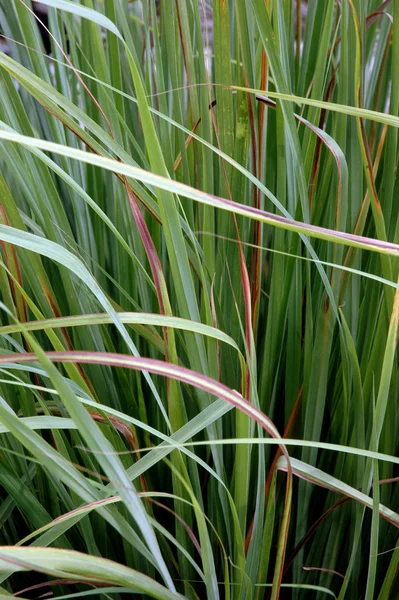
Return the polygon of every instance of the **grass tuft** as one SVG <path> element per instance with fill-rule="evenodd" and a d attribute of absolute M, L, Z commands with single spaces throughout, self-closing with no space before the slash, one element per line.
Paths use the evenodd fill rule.
<path fill-rule="evenodd" d="M 399 0 L 212 0 L 41 0 L 0 0 L 0 559 L 0 598 L 124 598 L 262 600 L 323 598 L 381 600 L 399 598 L 398 375 L 399 278 L 398 141 L 399 115 Z"/>

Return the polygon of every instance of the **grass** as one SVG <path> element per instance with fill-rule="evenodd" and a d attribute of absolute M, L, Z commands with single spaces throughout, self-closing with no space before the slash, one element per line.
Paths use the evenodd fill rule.
<path fill-rule="evenodd" d="M 381 600 L 399 598 L 399 541 L 398 432 L 399 219 L 397 178 L 399 109 L 399 0 L 313 0 L 159 1 L 44 0 L 48 13 L 47 53 L 30 0 L 0 0 L 0 26 L 5 52 L 0 52 L 0 454 L 0 597 L 121 599 L 131 597 L 245 600 L 323 598 Z M 204 3 L 213 4 L 213 33 L 200 28 Z M 207 38 L 213 37 L 211 66 Z"/>

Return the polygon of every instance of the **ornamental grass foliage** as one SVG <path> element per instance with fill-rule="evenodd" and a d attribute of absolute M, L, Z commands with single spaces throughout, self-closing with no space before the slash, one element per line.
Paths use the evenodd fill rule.
<path fill-rule="evenodd" d="M 397 178 L 399 110 L 399 0 L 44 0 L 0 0 L 0 598 L 141 598 L 206 600 L 399 599 L 398 373 L 397 342 L 399 318 L 399 191 Z"/>

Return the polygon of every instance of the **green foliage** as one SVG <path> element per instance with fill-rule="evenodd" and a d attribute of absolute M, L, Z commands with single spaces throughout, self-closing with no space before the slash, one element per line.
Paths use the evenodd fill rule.
<path fill-rule="evenodd" d="M 36 0 L 0 0 L 0 176 L 0 523 L 0 597 L 39 597 L 51 590 L 54 598 L 114 598 L 135 597 L 243 600 L 329 598 L 399 598 L 399 540 L 398 435 L 399 218 L 397 177 L 399 112 L 399 0 L 200 0 L 44 0 L 35 17 Z"/>

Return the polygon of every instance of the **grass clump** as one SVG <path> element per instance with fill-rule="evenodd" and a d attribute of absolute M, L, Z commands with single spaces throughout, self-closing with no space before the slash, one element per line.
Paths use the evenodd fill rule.
<path fill-rule="evenodd" d="M 382 600 L 398 597 L 398 395 L 397 339 L 399 312 L 399 211 L 396 203 L 399 112 L 399 2 L 374 0 L 201 1 L 0 0 L 0 145 L 0 381 L 1 487 L 0 596 L 121 599 L 127 595 L 165 599 L 361 598 Z"/>

